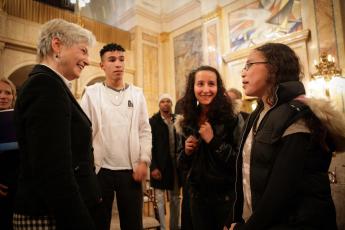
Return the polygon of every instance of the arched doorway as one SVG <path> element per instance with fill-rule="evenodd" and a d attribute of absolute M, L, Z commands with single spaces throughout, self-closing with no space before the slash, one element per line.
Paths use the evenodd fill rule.
<path fill-rule="evenodd" d="M 99 77 L 93 78 L 92 80 L 87 83 L 87 87 L 88 86 L 92 85 L 98 82 L 102 82 L 105 81 L 106 77 L 105 79 L 105 76 L 101 76 Z"/>
<path fill-rule="evenodd" d="M 98 82 L 102 82 L 105 81 L 106 77 L 105 79 L 105 76 L 100 76 L 95 78 L 94 78 L 89 81 L 86 85 L 87 86 L 93 85 L 94 84 Z M 83 95 L 85 91 L 85 86 L 81 95 L 83 96 Z"/>
<path fill-rule="evenodd" d="M 17 91 L 21 89 L 20 88 L 25 81 L 28 77 L 29 74 L 32 70 L 34 66 L 35 65 L 25 65 L 27 66 L 23 66 L 14 71 L 8 78 L 10 80 L 14 83 L 17 89 Z"/>

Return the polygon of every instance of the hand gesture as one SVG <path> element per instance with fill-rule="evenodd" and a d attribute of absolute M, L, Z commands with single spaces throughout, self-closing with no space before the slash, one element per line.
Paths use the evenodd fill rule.
<path fill-rule="evenodd" d="M 191 155 L 196 149 L 198 146 L 198 141 L 196 137 L 192 135 L 188 137 L 185 142 L 185 152 L 187 155 Z"/>
<path fill-rule="evenodd" d="M 160 170 L 158 169 L 154 169 L 151 173 L 151 177 L 156 180 L 161 180 L 162 176 Z"/>
<path fill-rule="evenodd" d="M 209 122 L 206 121 L 206 122 L 201 125 L 199 131 L 199 133 L 202 139 L 207 143 L 209 143 L 213 138 L 214 137 L 213 130 Z"/>
<path fill-rule="evenodd" d="M 227 228 L 225 225 L 223 228 L 223 230 L 234 230 L 234 228 L 236 224 L 237 223 L 232 223 L 230 227 L 231 228 Z"/>

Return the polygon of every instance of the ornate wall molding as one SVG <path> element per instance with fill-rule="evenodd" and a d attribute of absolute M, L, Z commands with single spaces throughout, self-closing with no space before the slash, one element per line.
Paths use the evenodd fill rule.
<path fill-rule="evenodd" d="M 36 54 L 36 46 L 30 43 L 25 43 L 24 41 L 20 41 L 12 39 L 7 38 L 2 36 L 0 36 L 0 40 L 1 44 L 0 49 L 0 53 L 3 49 L 7 48 L 10 49 L 27 53 Z"/>
<path fill-rule="evenodd" d="M 222 8 L 218 6 L 217 6 L 216 10 L 207 14 L 203 16 L 202 17 L 205 23 L 206 22 L 210 21 L 216 18 L 221 18 L 222 14 Z"/>
<path fill-rule="evenodd" d="M 142 38 L 143 40 L 154 44 L 158 44 L 158 39 L 157 37 L 147 33 L 143 32 L 142 34 Z"/>
<path fill-rule="evenodd" d="M 310 32 L 308 29 L 304 30 L 292 33 L 280 38 L 273 40 L 268 41 L 271 42 L 283 43 L 287 45 L 291 45 L 295 43 L 302 42 L 306 43 L 309 37 Z M 252 49 L 254 49 L 263 44 L 259 44 L 249 48 L 238 51 L 232 52 L 227 53 L 223 55 L 223 61 L 226 63 L 230 62 L 247 57 L 249 53 Z"/>
<path fill-rule="evenodd" d="M 201 4 L 200 1 L 191 1 L 189 2 L 167 14 L 163 14 L 161 17 L 162 22 L 164 23 L 168 23 L 173 21 L 177 18 L 185 15 L 192 11 L 196 8 L 199 8 Z"/>

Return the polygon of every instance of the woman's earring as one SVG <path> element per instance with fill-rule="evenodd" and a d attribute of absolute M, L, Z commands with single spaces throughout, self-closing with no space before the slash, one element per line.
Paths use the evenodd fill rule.
<path fill-rule="evenodd" d="M 56 60 L 57 59 L 59 59 L 59 54 L 57 52 L 55 55 Z"/>

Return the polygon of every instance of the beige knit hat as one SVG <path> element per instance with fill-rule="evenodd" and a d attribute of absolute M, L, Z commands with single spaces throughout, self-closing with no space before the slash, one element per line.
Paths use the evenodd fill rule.
<path fill-rule="evenodd" d="M 161 101 L 161 100 L 165 99 L 169 99 L 172 103 L 172 98 L 170 94 L 166 93 L 164 93 L 159 96 L 158 105 Z"/>

